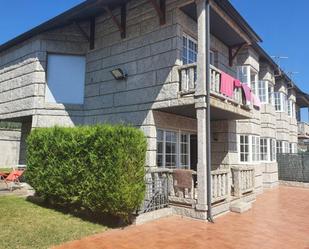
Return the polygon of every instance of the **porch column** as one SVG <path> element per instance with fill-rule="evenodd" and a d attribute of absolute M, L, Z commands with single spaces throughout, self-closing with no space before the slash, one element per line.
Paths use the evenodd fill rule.
<path fill-rule="evenodd" d="M 197 10 L 198 34 L 198 45 L 197 68 L 197 82 L 195 98 L 195 104 L 197 119 L 198 155 L 197 174 L 197 183 L 198 193 L 197 204 L 196 208 L 199 210 L 207 211 L 207 153 L 206 155 L 207 147 L 207 143 L 206 110 L 207 106 L 206 105 L 206 32 L 206 12 L 205 8 L 206 4 L 206 0 L 196 0 Z"/>

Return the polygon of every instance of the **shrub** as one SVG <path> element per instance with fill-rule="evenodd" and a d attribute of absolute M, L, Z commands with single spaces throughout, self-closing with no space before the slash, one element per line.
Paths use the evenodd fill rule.
<path fill-rule="evenodd" d="M 39 128 L 32 131 L 27 140 L 27 166 L 26 177 L 28 182 L 36 191 L 38 195 L 53 204 L 82 208 L 97 213 L 111 214 L 127 220 L 133 212 L 139 208 L 144 197 L 145 187 L 144 179 L 145 169 L 146 140 L 142 132 L 137 128 L 122 126 L 101 125 L 99 126 L 89 126 L 70 128 Z"/>

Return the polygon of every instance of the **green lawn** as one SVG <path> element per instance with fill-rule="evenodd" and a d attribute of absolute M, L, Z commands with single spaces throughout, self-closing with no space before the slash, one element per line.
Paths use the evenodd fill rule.
<path fill-rule="evenodd" d="M 48 248 L 54 245 L 62 244 L 64 242 L 74 240 L 89 235 L 105 231 L 107 228 L 101 225 L 88 222 L 81 219 L 46 208 L 39 206 L 27 201 L 23 198 L 9 196 L 11 197 L 0 197 L 0 249 L 41 249 Z"/>

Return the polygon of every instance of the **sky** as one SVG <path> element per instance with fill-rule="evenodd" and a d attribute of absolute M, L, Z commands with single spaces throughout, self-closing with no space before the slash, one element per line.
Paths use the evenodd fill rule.
<path fill-rule="evenodd" d="M 288 59 L 279 59 L 280 66 L 287 72 L 298 72 L 292 74 L 292 78 L 301 89 L 309 93 L 309 0 L 303 0 L 289 1 L 285 0 L 230 0 L 233 5 L 241 14 L 259 35 L 263 41 L 262 46 L 271 56 L 288 57 Z M 1 0 L 0 31 L 0 45 L 5 42 L 53 17 L 74 6 L 84 1 L 82 0 Z M 308 120 L 307 111 L 302 111 L 303 118 Z"/>

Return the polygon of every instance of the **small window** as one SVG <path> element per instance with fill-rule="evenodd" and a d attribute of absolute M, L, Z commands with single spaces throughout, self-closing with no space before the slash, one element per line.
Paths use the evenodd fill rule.
<path fill-rule="evenodd" d="M 45 101 L 52 103 L 77 104 L 83 104 L 84 100 L 85 69 L 85 57 L 83 56 L 65 55 L 49 54 L 47 64 L 47 84 L 45 93 Z"/>
<path fill-rule="evenodd" d="M 266 81 L 259 81 L 258 87 L 259 85 L 258 92 L 258 93 L 261 103 L 268 103 L 268 89 L 269 91 L 268 86 L 268 82 Z"/>
<path fill-rule="evenodd" d="M 268 139 L 266 138 L 261 138 L 260 141 L 260 151 L 261 151 L 260 155 L 261 161 L 266 161 L 270 160 L 268 158 Z"/>
<path fill-rule="evenodd" d="M 249 136 L 247 135 L 240 135 L 239 138 L 240 144 L 239 142 L 240 150 L 239 152 L 240 156 L 240 161 L 243 162 L 249 162 Z"/>
<path fill-rule="evenodd" d="M 252 136 L 252 161 L 255 162 L 259 161 L 260 159 L 260 138 L 257 136 Z"/>
<path fill-rule="evenodd" d="M 197 51 L 198 53 L 197 46 L 197 41 L 193 38 L 186 34 L 183 34 L 183 53 L 182 57 L 183 65 L 189 64 L 197 62 Z"/>
<path fill-rule="evenodd" d="M 277 141 L 276 143 L 277 147 L 276 145 L 277 149 L 277 154 L 279 154 L 283 153 L 283 141 Z"/>

